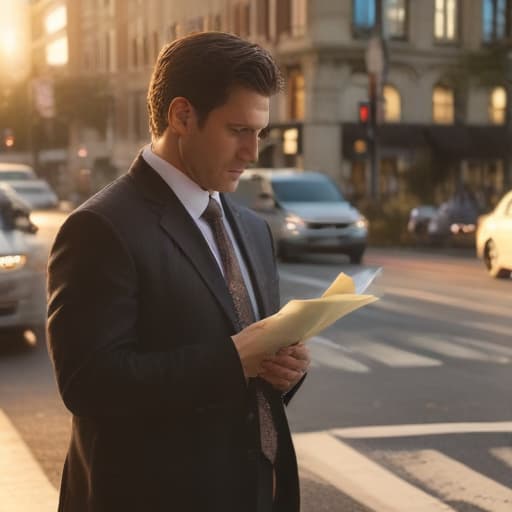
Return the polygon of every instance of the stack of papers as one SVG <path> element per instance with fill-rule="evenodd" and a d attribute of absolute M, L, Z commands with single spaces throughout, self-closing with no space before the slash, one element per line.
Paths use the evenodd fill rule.
<path fill-rule="evenodd" d="M 253 324 L 250 328 L 257 328 L 261 337 L 261 350 L 267 354 L 274 354 L 281 348 L 312 338 L 344 316 L 362 307 L 375 302 L 379 298 L 364 293 L 380 273 L 382 268 L 365 270 L 351 277 L 341 272 L 323 294 L 320 298 L 303 300 L 291 300 L 278 312 Z"/>

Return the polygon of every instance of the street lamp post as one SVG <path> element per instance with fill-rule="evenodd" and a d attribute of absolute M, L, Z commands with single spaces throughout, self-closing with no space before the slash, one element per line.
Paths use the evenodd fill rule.
<path fill-rule="evenodd" d="M 383 4 L 381 0 L 376 0 L 376 20 L 373 34 L 368 43 L 365 58 L 369 81 L 370 120 L 368 137 L 369 141 L 371 193 L 371 196 L 374 201 L 379 201 L 380 190 L 379 183 L 380 179 L 379 174 L 379 132 L 378 128 L 379 122 L 379 104 L 383 79 L 386 69 L 386 54 L 382 26 L 382 8 Z"/>

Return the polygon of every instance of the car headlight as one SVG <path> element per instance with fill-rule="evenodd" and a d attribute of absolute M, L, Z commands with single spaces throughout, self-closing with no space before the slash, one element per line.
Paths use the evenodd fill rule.
<path fill-rule="evenodd" d="M 14 254 L 16 255 L 4 255 L 0 256 L 0 270 L 8 271 L 22 268 L 26 263 L 26 256 L 24 255 Z"/>
<path fill-rule="evenodd" d="M 286 216 L 285 221 L 285 225 L 286 229 L 290 231 L 294 231 L 305 226 L 305 221 L 296 215 L 292 214 Z"/>
<path fill-rule="evenodd" d="M 355 222 L 355 226 L 360 229 L 367 229 L 368 227 L 368 220 L 363 216 L 362 216 Z"/>

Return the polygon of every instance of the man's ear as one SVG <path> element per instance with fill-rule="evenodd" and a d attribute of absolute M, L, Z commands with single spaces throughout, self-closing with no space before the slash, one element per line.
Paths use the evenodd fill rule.
<path fill-rule="evenodd" d="M 168 111 L 168 125 L 172 132 L 178 135 L 184 135 L 189 130 L 191 122 L 193 122 L 194 110 L 189 101 L 183 97 L 175 97 L 170 103 Z"/>

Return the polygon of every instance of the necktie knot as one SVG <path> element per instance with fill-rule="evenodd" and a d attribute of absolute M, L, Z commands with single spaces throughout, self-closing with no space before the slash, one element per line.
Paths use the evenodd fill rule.
<path fill-rule="evenodd" d="M 222 210 L 218 202 L 211 196 L 209 196 L 209 201 L 207 206 L 201 216 L 208 222 L 214 222 L 219 220 L 222 218 L 223 214 Z"/>

